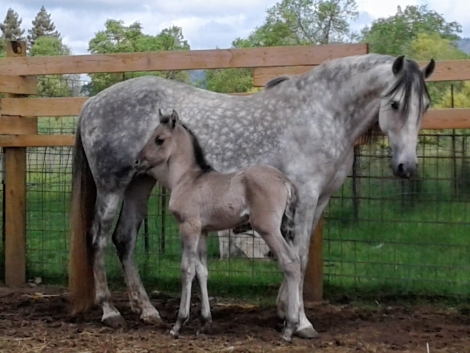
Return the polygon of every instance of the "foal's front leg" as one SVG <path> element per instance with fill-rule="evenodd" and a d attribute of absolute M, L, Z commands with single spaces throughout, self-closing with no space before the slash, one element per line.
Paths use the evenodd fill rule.
<path fill-rule="evenodd" d="M 180 234 L 183 248 L 182 252 L 181 271 L 182 289 L 180 306 L 176 322 L 173 328 L 170 332 L 175 338 L 179 338 L 180 331 L 183 324 L 189 319 L 190 309 L 191 290 L 192 282 L 194 278 L 198 261 L 198 243 L 201 232 L 200 221 L 192 222 L 188 221 L 181 224 L 180 227 Z"/>

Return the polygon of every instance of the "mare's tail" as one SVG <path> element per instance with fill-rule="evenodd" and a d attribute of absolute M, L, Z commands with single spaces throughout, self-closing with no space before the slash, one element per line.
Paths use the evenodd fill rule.
<path fill-rule="evenodd" d="M 298 192 L 296 187 L 293 183 L 286 179 L 285 183 L 288 193 L 287 199 L 286 206 L 282 219 L 281 226 L 281 233 L 286 240 L 292 242 L 295 236 L 295 213 L 297 208 L 298 202 Z"/>
<path fill-rule="evenodd" d="M 71 207 L 70 212 L 70 237 L 69 270 L 69 288 L 73 314 L 90 309 L 94 305 L 95 290 L 93 268 L 93 251 L 90 236 L 90 232 L 95 206 L 97 190 L 83 147 L 80 131 L 80 124 L 78 124 L 73 154 Z"/>

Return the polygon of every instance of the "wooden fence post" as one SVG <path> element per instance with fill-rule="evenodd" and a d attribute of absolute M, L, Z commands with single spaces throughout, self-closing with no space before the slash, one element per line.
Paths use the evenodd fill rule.
<path fill-rule="evenodd" d="M 10 287 L 18 287 L 26 284 L 26 160 L 26 147 L 4 147 L 5 173 L 4 196 L 4 207 L 3 220 L 5 239 L 5 284 Z M 1 129 L 0 134 L 24 134 L 37 133 L 37 118 L 11 117 L 0 117 L 0 119 L 7 119 L 11 122 L 15 121 L 16 125 L 13 132 L 8 126 L 5 130 Z M 7 43 L 7 57 L 22 57 L 26 56 L 26 42 L 12 41 Z M 20 83 L 13 92 L 20 93 L 31 93 L 31 80 L 27 79 L 28 86 L 22 90 L 21 84 L 23 78 L 15 77 Z M 25 95 L 8 93 L 8 98 L 18 98 Z"/>
<path fill-rule="evenodd" d="M 323 296 L 323 233 L 324 225 L 323 214 L 318 222 L 318 223 L 312 234 L 309 251 L 309 257 L 304 282 L 304 302 L 310 302 L 321 301 Z"/>

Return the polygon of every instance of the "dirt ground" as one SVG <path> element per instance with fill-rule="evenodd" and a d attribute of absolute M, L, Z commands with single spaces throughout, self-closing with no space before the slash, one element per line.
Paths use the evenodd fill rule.
<path fill-rule="evenodd" d="M 137 315 L 131 312 L 126 295 L 122 293 L 113 293 L 114 301 L 128 323 L 125 329 L 114 330 L 103 326 L 100 321 L 100 309 L 93 309 L 90 313 L 74 318 L 69 317 L 67 294 L 64 289 L 38 287 L 15 291 L 0 287 L 0 352 L 83 352 L 116 353 L 139 352 L 225 352 L 229 353 L 254 352 L 327 352 L 335 353 L 352 352 L 414 352 L 427 353 L 427 342 L 430 352 L 470 352 L 470 310 L 438 307 L 427 305 L 405 307 L 375 304 L 371 306 L 333 305 L 324 303 L 308 306 L 307 314 L 320 333 L 320 337 L 312 340 L 295 339 L 291 344 L 280 342 L 280 333 L 283 325 L 276 315 L 275 307 L 260 306 L 232 303 L 214 298 L 211 303 L 214 323 L 212 334 L 196 336 L 198 325 L 199 299 L 193 295 L 192 315 L 178 340 L 169 336 L 169 328 L 148 326 L 140 322 Z M 175 321 L 179 299 L 161 295 L 152 295 L 152 301 L 159 310 L 164 320 L 171 325 Z"/>

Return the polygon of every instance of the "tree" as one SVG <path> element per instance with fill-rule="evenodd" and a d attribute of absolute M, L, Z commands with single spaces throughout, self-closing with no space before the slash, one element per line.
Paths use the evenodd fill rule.
<path fill-rule="evenodd" d="M 78 75 L 46 75 L 38 78 L 37 88 L 39 96 L 48 97 L 64 97 L 72 95 L 72 89 L 74 85 L 74 82 L 78 80 Z M 70 55 L 70 50 L 67 46 L 63 44 L 59 36 L 41 36 L 36 39 L 30 50 L 30 56 L 47 56 Z"/>
<path fill-rule="evenodd" d="M 128 26 L 125 26 L 123 20 L 108 19 L 105 24 L 105 29 L 97 32 L 94 38 L 90 40 L 88 52 L 97 54 L 114 53 L 139 52 L 150 51 L 189 50 L 190 46 L 184 38 L 181 28 L 176 26 L 164 29 L 158 34 L 154 36 L 142 33 L 142 27 L 139 22 L 135 22 Z M 92 74 L 91 88 L 88 88 L 93 95 L 115 83 L 131 78 L 139 76 L 152 74 L 167 78 L 185 82 L 189 79 L 187 72 L 169 71 L 163 72 L 155 72 L 151 73 L 147 72 L 117 73 L 107 74 L 109 73 Z"/>
<path fill-rule="evenodd" d="M 60 35 L 51 19 L 51 15 L 47 11 L 43 5 L 35 18 L 32 22 L 32 28 L 28 30 L 28 34 L 27 39 L 29 47 L 31 48 L 39 37 L 53 37 L 60 38 Z"/>
<path fill-rule="evenodd" d="M 461 25 L 456 22 L 447 22 L 443 16 L 434 11 L 428 9 L 426 5 L 411 5 L 406 7 L 404 11 L 399 5 L 396 14 L 386 18 L 380 18 L 372 22 L 371 26 L 367 26 L 361 31 L 362 35 L 362 41 L 369 43 L 371 52 L 396 56 L 403 54 L 406 47 L 412 41 L 416 39 L 420 33 L 425 33 L 430 34 L 437 33 L 441 38 L 449 40 L 453 42 L 459 38 L 458 33 L 461 33 Z"/>
<path fill-rule="evenodd" d="M 13 40 L 19 40 L 23 39 L 24 30 L 21 27 L 22 20 L 16 12 L 11 8 L 9 8 L 5 17 L 2 30 L 3 34 L 2 36 L 4 40 L 12 41 Z"/>
<path fill-rule="evenodd" d="M 295 45 L 324 44 L 349 41 L 351 35 L 350 26 L 350 21 L 356 19 L 358 14 L 356 0 L 282 0 L 267 10 L 267 16 L 264 23 L 258 27 L 246 38 L 236 38 L 232 43 L 232 47 L 238 48 Z M 227 69 L 221 70 L 207 71 L 206 82 L 206 88 L 219 92 L 246 92 L 252 89 L 252 69 Z"/>

